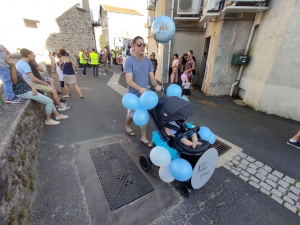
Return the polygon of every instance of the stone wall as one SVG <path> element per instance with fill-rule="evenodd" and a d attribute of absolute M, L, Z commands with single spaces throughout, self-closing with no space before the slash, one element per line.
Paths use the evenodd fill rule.
<path fill-rule="evenodd" d="M 46 42 L 47 49 L 51 49 L 53 51 L 58 51 L 61 47 L 65 47 L 69 52 L 71 57 L 77 57 L 80 49 L 82 48 L 86 50 L 87 48 L 91 49 L 95 47 L 94 32 L 92 25 L 90 12 L 88 0 L 83 0 L 83 9 L 78 9 L 75 4 L 58 17 L 56 19 L 57 25 L 59 26 L 60 32 L 58 33 L 54 33 L 50 34 Z"/>
<path fill-rule="evenodd" d="M 0 108 L 0 186 L 0 199 L 1 203 L 0 208 L 0 224 L 30 224 L 31 206 L 34 193 L 35 185 L 37 163 L 38 149 L 43 129 L 43 124 L 45 117 L 44 106 L 36 102 L 27 101 L 20 105 L 8 105 Z"/>

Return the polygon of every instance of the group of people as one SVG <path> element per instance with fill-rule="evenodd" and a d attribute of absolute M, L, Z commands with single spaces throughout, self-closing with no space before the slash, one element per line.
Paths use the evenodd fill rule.
<path fill-rule="evenodd" d="M 56 111 L 64 111 L 70 109 L 66 102 L 58 97 L 57 92 L 54 86 L 54 80 L 51 78 L 46 78 L 41 76 L 38 71 L 43 72 L 43 70 L 35 61 L 36 57 L 34 53 L 27 49 L 20 49 L 20 53 L 23 58 L 14 66 L 10 52 L 2 45 L 0 45 L 0 78 L 4 83 L 4 89 L 6 96 L 5 102 L 9 104 L 12 103 L 22 103 L 24 99 L 31 99 L 46 105 L 45 106 L 46 117 L 45 124 L 48 125 L 56 125 L 60 123 L 59 120 L 68 118 L 68 116 L 59 113 Z M 54 113 L 56 120 L 51 119 L 51 114 Z M 52 95 L 52 99 L 46 96 L 47 92 Z M 53 105 L 56 104 L 57 108 Z"/>
<path fill-rule="evenodd" d="M 170 84 L 173 84 L 178 83 L 179 79 L 181 79 L 181 75 L 185 73 L 185 75 L 182 81 L 183 90 L 182 95 L 187 98 L 188 98 L 189 94 L 190 96 L 193 89 L 192 79 L 193 81 L 193 75 L 195 75 L 196 59 L 194 55 L 192 50 L 189 50 L 188 53 L 185 53 L 179 57 L 177 53 L 176 52 L 173 56 L 173 61 L 170 67 L 170 73 L 169 71 L 170 77 Z"/>
<path fill-rule="evenodd" d="M 98 78 L 98 74 L 101 75 L 106 75 L 106 73 L 104 73 L 108 71 L 108 65 L 110 62 L 110 54 L 108 50 L 106 49 L 105 49 L 99 53 L 93 48 L 92 51 L 87 54 L 88 53 L 84 52 L 84 49 L 81 49 L 79 53 L 79 62 L 80 66 L 82 69 L 82 75 L 86 77 L 88 76 L 86 71 L 88 63 L 89 62 L 93 69 L 93 78 Z M 100 69 L 100 73 L 97 72 L 99 72 L 98 68 Z"/>

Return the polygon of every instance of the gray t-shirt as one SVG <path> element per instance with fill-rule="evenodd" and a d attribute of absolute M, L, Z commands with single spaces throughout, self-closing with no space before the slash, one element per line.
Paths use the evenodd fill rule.
<path fill-rule="evenodd" d="M 145 57 L 140 61 L 136 58 L 133 56 L 128 56 L 126 60 L 124 71 L 126 73 L 131 73 L 133 74 L 132 78 L 134 82 L 143 88 L 147 88 L 149 83 L 149 73 L 153 71 L 153 67 L 151 62 L 149 58 Z M 136 90 L 130 87 L 128 87 L 128 93 L 132 93 L 138 96 L 140 96 L 141 95 L 138 90 Z"/>

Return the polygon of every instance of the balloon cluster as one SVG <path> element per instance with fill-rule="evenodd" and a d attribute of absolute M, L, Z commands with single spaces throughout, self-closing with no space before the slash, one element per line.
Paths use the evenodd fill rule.
<path fill-rule="evenodd" d="M 130 110 L 135 110 L 134 114 L 133 115 L 133 120 L 135 124 L 139 126 L 143 126 L 147 124 L 149 119 L 149 115 L 147 110 L 154 108 L 157 105 L 158 101 L 158 97 L 156 93 L 152 91 L 147 91 L 142 94 L 140 98 L 135 95 L 131 93 L 124 95 L 122 99 L 122 103 L 124 107 Z"/>
<path fill-rule="evenodd" d="M 199 136 L 200 134 L 201 139 L 207 141 L 211 144 L 214 144 L 216 140 L 216 137 L 214 133 L 213 132 L 212 133 L 210 129 L 204 126 L 201 126 L 199 131 L 198 132 Z"/>
<path fill-rule="evenodd" d="M 175 179 L 182 182 L 186 181 L 190 179 L 192 175 L 192 166 L 187 160 L 179 158 L 175 159 L 171 161 L 171 156 L 168 150 L 165 148 L 161 146 L 156 146 L 151 150 L 150 154 L 150 158 L 153 164 L 160 167 L 159 172 L 159 176 L 163 182 L 171 182 Z"/>

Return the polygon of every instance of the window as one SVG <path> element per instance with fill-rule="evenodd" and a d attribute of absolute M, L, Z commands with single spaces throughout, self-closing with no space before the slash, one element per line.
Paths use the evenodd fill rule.
<path fill-rule="evenodd" d="M 31 28 L 38 28 L 39 21 L 33 20 L 24 19 L 24 23 L 26 27 Z"/>

